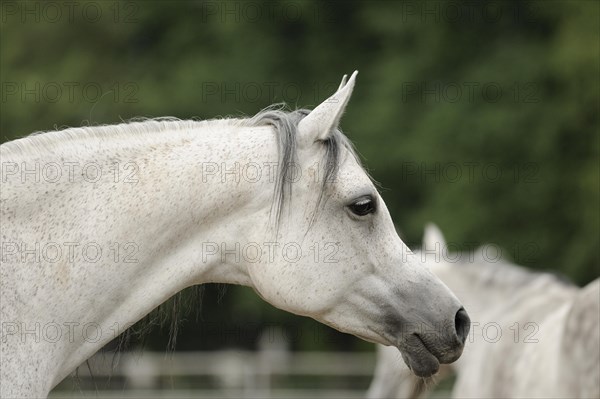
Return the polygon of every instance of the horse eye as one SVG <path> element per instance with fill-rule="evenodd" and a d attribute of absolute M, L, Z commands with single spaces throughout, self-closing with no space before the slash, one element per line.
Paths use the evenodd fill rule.
<path fill-rule="evenodd" d="M 349 209 L 357 216 L 364 216 L 368 214 L 374 213 L 376 209 L 374 200 L 371 196 L 367 196 L 358 199 L 353 203 L 349 205 Z"/>

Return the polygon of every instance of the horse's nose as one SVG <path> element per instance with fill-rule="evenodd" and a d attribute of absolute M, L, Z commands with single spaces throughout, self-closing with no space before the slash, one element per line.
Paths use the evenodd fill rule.
<path fill-rule="evenodd" d="M 462 306 L 458 311 L 455 316 L 455 331 L 458 338 L 461 344 L 464 345 L 470 329 L 470 319 L 465 309 Z"/>

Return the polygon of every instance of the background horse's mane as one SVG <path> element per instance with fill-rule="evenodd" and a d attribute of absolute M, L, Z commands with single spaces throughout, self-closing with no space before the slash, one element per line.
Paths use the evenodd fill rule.
<path fill-rule="evenodd" d="M 565 277 L 554 272 L 542 271 L 537 271 L 517 265 L 503 258 L 498 259 L 498 261 L 494 262 L 484 256 L 485 251 L 484 247 L 479 247 L 472 256 L 473 262 L 470 262 L 468 256 L 462 256 L 458 266 L 472 272 L 476 277 L 478 282 L 485 286 L 501 286 L 510 289 L 519 288 L 540 280 L 545 279 L 552 284 L 556 284 L 563 287 L 575 287 L 572 282 Z"/>

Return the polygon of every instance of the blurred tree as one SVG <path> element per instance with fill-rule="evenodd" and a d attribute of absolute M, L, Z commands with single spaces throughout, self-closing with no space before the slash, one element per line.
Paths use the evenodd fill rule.
<path fill-rule="evenodd" d="M 600 106 L 599 3 L 595 1 L 426 1 L 225 1 L 79 2 L 71 13 L 57 2 L 3 2 L 0 34 L 1 138 L 4 142 L 37 131 L 84 124 L 116 123 L 137 116 L 165 116 L 211 118 L 226 115 L 252 114 L 274 102 L 287 102 L 291 107 L 314 106 L 336 89 L 341 74 L 361 70 L 355 95 L 341 125 L 356 144 L 374 178 L 382 183 L 382 193 L 395 221 L 409 243 L 418 246 L 425 222 L 438 222 L 450 241 L 466 249 L 488 242 L 498 243 L 516 262 L 537 269 L 558 271 L 581 285 L 599 276 L 599 110 Z M 336 349 L 369 348 L 359 340 L 331 331 L 308 319 L 295 317 L 263 304 L 248 288 L 229 288 L 221 303 L 216 303 L 217 289 L 209 285 L 199 325 L 191 316 L 181 324 L 179 347 L 208 349 L 226 345 L 253 346 L 259 331 L 251 322 L 261 320 L 285 325 L 294 347 Z M 240 336 L 207 338 L 211 324 L 246 328 Z M 165 338 L 159 332 L 149 338 L 151 346 L 164 347 Z M 52 13 L 50 3 L 61 9 L 58 18 Z"/>

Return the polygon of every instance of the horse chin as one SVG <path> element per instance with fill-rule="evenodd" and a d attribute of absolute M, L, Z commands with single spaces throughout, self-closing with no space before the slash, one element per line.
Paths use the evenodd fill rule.
<path fill-rule="evenodd" d="M 428 352 L 420 354 L 418 357 L 412 357 L 409 353 L 408 355 L 402 354 L 403 359 L 412 372 L 419 377 L 424 377 L 422 378 L 430 377 L 437 373 L 439 369 L 440 364 L 436 357 Z"/>
<path fill-rule="evenodd" d="M 419 377 L 430 377 L 438 372 L 440 365 L 438 358 L 431 353 L 419 337 L 415 335 L 412 335 L 410 340 L 400 345 L 401 353 L 405 363 L 413 372 L 413 373 Z"/>

